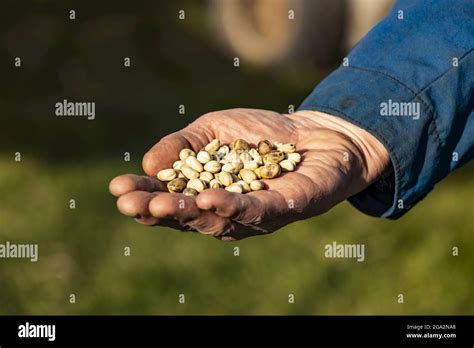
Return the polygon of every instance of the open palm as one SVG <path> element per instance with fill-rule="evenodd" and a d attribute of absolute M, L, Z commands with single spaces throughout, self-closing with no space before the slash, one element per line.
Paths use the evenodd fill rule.
<path fill-rule="evenodd" d="M 248 109 L 233 109 L 206 114 L 185 128 L 162 139 L 144 156 L 143 167 L 148 176 L 140 176 L 129 174 L 117 177 L 110 183 L 110 191 L 119 198 L 117 204 L 119 210 L 124 214 L 135 218 L 138 222 L 149 225 L 162 225 L 184 230 L 193 230 L 225 240 L 235 240 L 255 235 L 270 233 L 294 221 L 323 213 L 343 200 L 364 189 L 380 175 L 388 161 L 382 149 L 368 145 L 364 138 L 352 133 L 338 123 L 327 126 L 327 117 L 316 117 L 310 112 L 299 112 L 289 115 L 282 115 L 271 111 Z M 197 151 L 216 138 L 223 143 L 230 143 L 239 137 L 254 145 L 263 139 L 285 143 L 294 143 L 303 160 L 294 172 L 286 172 L 276 179 L 264 180 L 268 189 L 244 194 L 235 193 L 220 189 L 207 189 L 195 198 L 176 193 L 168 193 L 163 183 L 154 178 L 160 169 L 170 168 L 183 148 L 190 148 Z"/>

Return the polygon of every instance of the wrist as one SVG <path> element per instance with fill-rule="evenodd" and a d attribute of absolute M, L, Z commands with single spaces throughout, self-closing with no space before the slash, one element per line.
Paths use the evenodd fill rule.
<path fill-rule="evenodd" d="M 336 116 L 317 111 L 307 110 L 300 110 L 290 116 L 300 123 L 307 125 L 310 123 L 317 127 L 335 131 L 347 138 L 356 148 L 356 155 L 359 159 L 360 165 L 360 171 L 357 179 L 364 188 L 378 180 L 390 167 L 390 157 L 385 147 L 375 136 L 363 129 L 355 125 Z"/>

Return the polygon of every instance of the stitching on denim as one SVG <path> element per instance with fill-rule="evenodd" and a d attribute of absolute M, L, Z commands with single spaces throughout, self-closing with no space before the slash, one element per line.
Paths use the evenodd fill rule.
<path fill-rule="evenodd" d="M 358 70 L 374 73 L 380 74 L 389 78 L 397 82 L 404 87 L 414 94 L 416 97 L 417 93 L 415 91 L 398 79 L 384 72 L 372 69 L 365 68 L 361 67 L 359 67 L 352 65 L 347 66 L 350 68 L 352 68 Z"/>
<path fill-rule="evenodd" d="M 417 96 L 418 96 L 430 87 L 440 79 L 442 78 L 450 72 L 455 69 L 454 67 L 451 67 L 451 68 L 447 70 L 443 73 L 441 74 L 432 81 L 426 86 L 419 91 L 416 95 Z M 459 56 L 458 63 L 459 63 L 472 53 L 474 52 L 474 48 L 472 48 L 465 53 L 465 54 L 460 57 Z M 456 67 L 457 70 L 459 68 L 457 67 Z"/>
<path fill-rule="evenodd" d="M 421 94 L 436 83 L 439 80 L 443 78 L 454 69 L 454 67 L 453 67 L 443 72 L 445 73 L 441 74 L 435 79 L 417 93 L 410 101 L 411 101 L 416 98 L 417 98 L 423 101 L 422 97 L 421 99 Z M 435 116 L 435 111 L 430 110 L 432 113 L 433 124 L 438 137 L 438 138 L 440 149 L 442 148 L 444 144 L 442 144 L 439 130 L 437 122 L 437 118 Z M 471 54 L 474 50 L 474 48 L 467 52 L 459 58 L 458 63 L 461 63 L 462 60 Z M 457 67 L 456 67 L 457 70 L 459 68 Z"/>

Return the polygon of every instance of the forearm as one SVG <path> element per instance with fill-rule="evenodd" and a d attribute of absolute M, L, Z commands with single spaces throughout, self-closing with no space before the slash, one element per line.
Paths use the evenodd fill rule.
<path fill-rule="evenodd" d="M 474 112 L 472 108 L 474 97 L 472 92 L 474 84 L 474 25 L 472 19 L 474 12 L 474 2 L 465 0 L 449 1 L 445 0 L 419 1 L 398 1 L 391 13 L 368 34 L 349 55 L 346 63 L 321 82 L 303 103 L 299 110 L 316 110 L 334 115 L 367 131 L 377 138 L 386 148 L 390 157 L 393 171 L 388 187 L 380 188 L 373 185 L 364 193 L 350 199 L 359 209 L 370 215 L 397 218 L 405 213 L 433 189 L 434 185 L 456 168 L 467 162 L 474 154 Z M 391 104 L 398 109 L 390 109 Z"/>

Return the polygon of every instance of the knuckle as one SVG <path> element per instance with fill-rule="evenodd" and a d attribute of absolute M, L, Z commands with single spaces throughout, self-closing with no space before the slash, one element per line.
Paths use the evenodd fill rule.
<path fill-rule="evenodd" d="M 220 111 L 212 111 L 207 113 L 206 113 L 201 116 L 196 120 L 199 122 L 207 122 L 212 120 L 219 116 Z"/>
<path fill-rule="evenodd" d="M 207 191 L 205 190 L 196 197 L 196 204 L 200 209 L 207 210 L 211 209 L 213 207 L 213 203 L 212 196 L 209 191 Z"/>
<path fill-rule="evenodd" d="M 222 208 L 220 211 L 222 215 L 223 216 L 234 220 L 238 218 L 238 217 L 241 213 L 239 209 L 235 203 L 230 202 Z"/>

